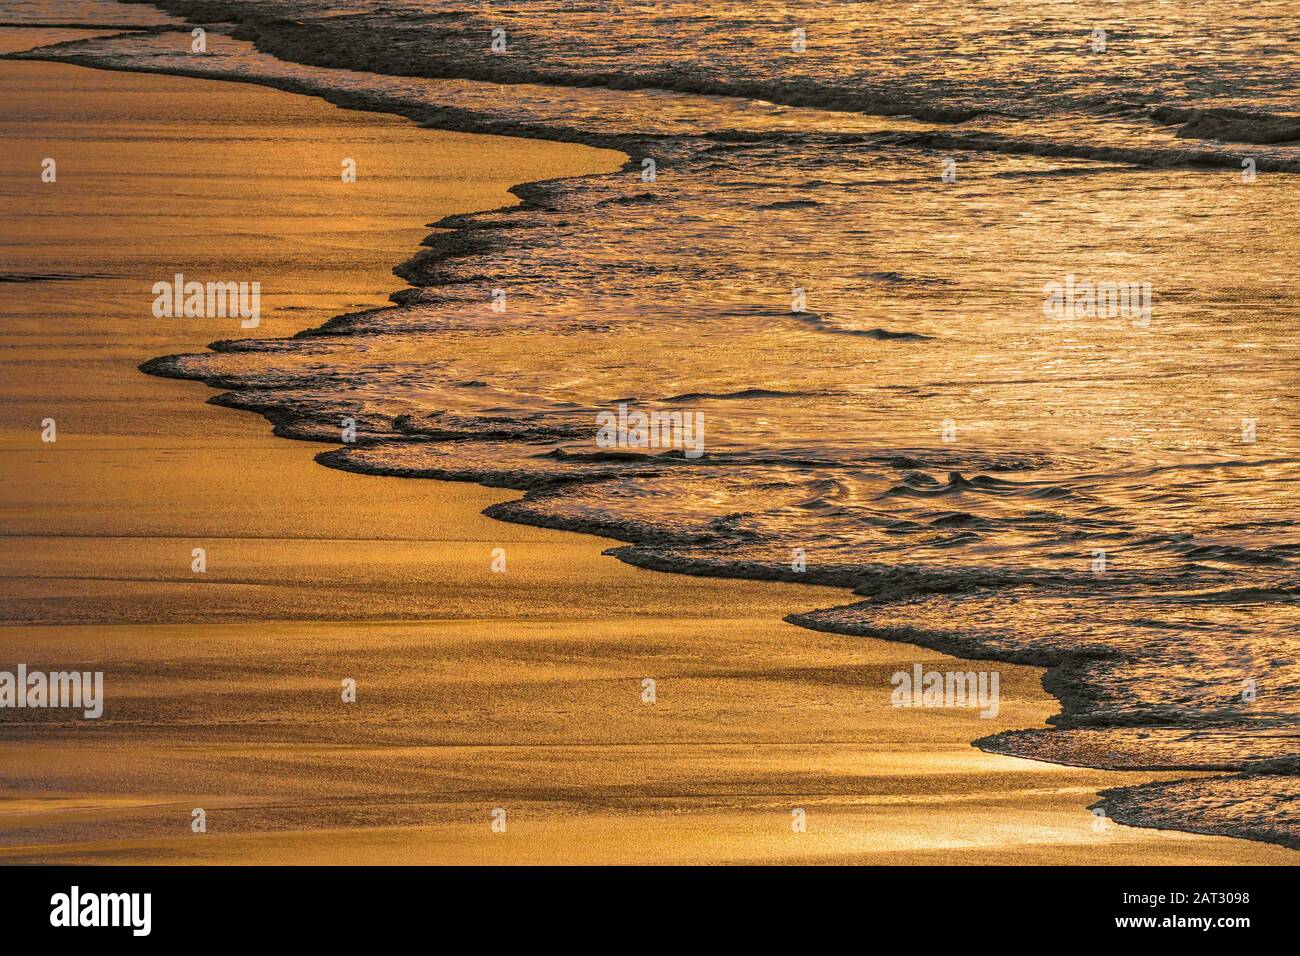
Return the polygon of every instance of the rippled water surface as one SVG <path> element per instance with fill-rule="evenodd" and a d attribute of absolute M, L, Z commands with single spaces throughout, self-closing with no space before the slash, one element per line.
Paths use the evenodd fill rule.
<path fill-rule="evenodd" d="M 1053 729 L 1006 734 L 982 745 L 1028 757 L 1101 766 L 1229 771 L 1230 775 L 1120 791 L 1108 805 L 1118 819 L 1300 844 L 1296 726 L 1300 706 L 1300 534 L 1294 518 L 1300 469 L 1300 297 L 1294 278 L 1300 254 L 1300 4 L 1138 3 L 609 4 L 229 3 L 157 3 L 209 27 L 209 54 L 190 54 L 188 27 L 71 44 L 39 53 L 93 64 L 250 79 L 443 126 L 607 144 L 630 155 L 620 174 L 521 187 L 521 207 L 446 221 L 398 272 L 409 284 L 390 309 L 344 317 L 295 340 L 247 341 L 150 363 L 151 372 L 210 380 L 232 405 L 264 410 L 285 433 L 337 443 L 342 418 L 358 420 L 360 441 L 322 455 L 333 467 L 480 481 L 529 491 L 499 517 L 620 537 L 624 560 L 668 570 L 839 583 L 857 590 L 856 603 L 797 616 L 805 626 L 904 639 L 974 657 L 1042 663 L 1064 708 Z M 597 414 L 619 406 L 704 415 L 706 454 L 607 448 L 597 441 Z M 1150 284 L 1149 313 L 1058 318 L 1044 314 L 1045 286 L 1065 279 Z M 491 52 L 492 29 L 505 30 L 506 52 Z M 807 50 L 792 50 L 794 29 L 806 30 Z"/>

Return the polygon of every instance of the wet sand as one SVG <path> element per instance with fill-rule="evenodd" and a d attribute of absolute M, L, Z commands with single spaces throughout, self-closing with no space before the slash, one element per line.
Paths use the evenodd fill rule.
<path fill-rule="evenodd" d="M 104 670 L 107 702 L 98 722 L 55 711 L 0 711 L 0 859 L 12 862 L 197 863 L 869 862 L 884 863 L 1294 863 L 1293 851 L 1243 841 L 1130 828 L 1096 820 L 1087 809 L 1099 789 L 1154 777 L 1069 768 L 980 753 L 969 741 L 1006 728 L 1038 726 L 1057 709 L 1034 668 L 1001 666 L 1002 709 L 995 720 L 964 710 L 893 710 L 889 675 L 919 662 L 940 670 L 977 667 L 907 645 L 809 632 L 781 622 L 783 614 L 846 601 L 832 589 L 680 577 L 633 569 L 601 554 L 609 540 L 491 522 L 479 510 L 511 494 L 462 485 L 331 472 L 311 460 L 324 447 L 275 439 L 262 419 L 203 404 L 211 389 L 138 373 L 140 361 L 228 337 L 287 335 L 344 311 L 380 305 L 401 283 L 390 274 L 442 215 L 505 204 L 510 183 L 619 168 L 622 154 L 559 144 L 435 132 L 258 87 L 30 63 L 0 63 L 10 106 L 3 117 L 4 272 L 109 277 L 4 284 L 0 451 L 3 455 L 0 668 Z M 174 274 L 261 281 L 264 317 L 255 331 L 228 319 L 154 319 L 150 286 Z M 358 183 L 340 182 L 342 158 L 357 159 Z M 57 183 L 39 180 L 42 158 L 58 159 Z M 57 419 L 58 442 L 41 443 L 41 420 Z M 206 811 L 207 833 L 190 832 L 193 809 Z M 506 549 L 506 573 L 491 571 L 493 548 Z M 193 548 L 206 549 L 207 571 L 191 571 Z M 342 702 L 341 681 L 356 680 L 357 702 Z M 791 829 L 795 809 L 806 811 L 806 833 Z M 644 679 L 655 680 L 656 702 L 643 702 Z M 505 810 L 505 833 L 491 828 L 496 809 Z"/>

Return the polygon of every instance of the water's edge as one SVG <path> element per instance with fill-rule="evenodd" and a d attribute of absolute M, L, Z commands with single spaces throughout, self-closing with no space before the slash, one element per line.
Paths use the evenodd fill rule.
<path fill-rule="evenodd" d="M 724 567 L 703 563 L 665 562 L 625 527 L 593 527 L 520 506 L 541 495 L 541 489 L 472 471 L 429 468 L 421 474 L 362 465 L 336 448 L 316 455 L 319 464 L 341 470 L 401 477 L 423 477 L 524 491 L 519 498 L 484 509 L 484 514 L 497 520 L 601 536 L 627 542 L 604 552 L 630 565 L 653 570 L 699 576 L 780 581 L 844 587 L 846 582 L 756 565 Z M 231 76 L 219 82 L 246 82 L 322 99 L 342 108 L 398 115 L 425 127 L 548 140 L 617 149 L 630 154 L 624 169 L 631 169 L 641 140 L 546 127 L 531 128 L 513 124 L 484 122 L 483 118 L 458 111 L 414 106 L 399 100 L 324 89 L 311 83 Z M 788 615 L 787 622 L 809 629 L 853 636 L 865 636 L 923 647 L 971 660 L 995 660 L 1044 668 L 1043 688 L 1061 702 L 1060 719 L 1076 709 L 1067 675 L 1071 666 L 1089 654 L 995 651 L 959 634 L 891 631 L 888 627 L 846 624 L 817 618 L 823 609 Z M 1199 826 L 1194 821 L 1174 821 L 1145 812 L 1143 793 L 1179 786 L 1178 778 L 1137 786 L 1103 790 L 1091 808 L 1102 808 L 1111 819 L 1129 825 L 1249 839 L 1300 849 L 1300 842 L 1287 834 L 1243 825 Z M 173 361 L 180 356 L 163 356 L 141 363 L 140 370 L 155 376 L 200 381 L 222 392 L 208 400 L 213 404 L 263 414 L 279 437 L 336 444 L 336 440 L 302 431 L 280 410 L 243 398 L 233 382 L 180 369 Z M 209 72 L 107 65 L 88 55 L 41 56 L 39 49 L 0 58 L 43 60 L 121 72 L 145 72 L 213 80 Z M 986 752 L 1042 760 L 1016 746 L 1017 739 L 1042 730 L 1011 731 L 973 741 L 972 745 Z M 490 211 L 507 215 L 525 209 L 545 195 L 545 181 L 516 184 L 509 191 L 520 199 L 520 204 Z M 1078 764 L 1107 770 L 1192 771 L 1224 771 L 1229 767 L 1196 765 L 1176 767 L 1108 764 L 1100 761 Z M 454 215 L 434 224 L 436 237 L 471 228 Z M 306 336 L 338 322 L 338 316 L 317 329 L 299 333 Z M 208 349 L 224 351 L 225 342 L 209 344 Z M 564 183 L 582 179 L 583 175 L 563 178 Z M 393 270 L 400 276 L 404 263 Z"/>

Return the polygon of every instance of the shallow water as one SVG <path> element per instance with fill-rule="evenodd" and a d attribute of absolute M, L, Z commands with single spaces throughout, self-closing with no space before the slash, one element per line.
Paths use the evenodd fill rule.
<path fill-rule="evenodd" d="M 1065 706 L 1053 729 L 1004 735 L 981 746 L 1027 757 L 1107 767 L 1230 770 L 1234 775 L 1127 789 L 1106 804 L 1117 819 L 1300 844 L 1296 747 L 1300 692 L 1300 533 L 1293 517 L 1300 458 L 1297 256 L 1300 143 L 1283 141 L 1300 109 L 1299 4 L 1195 4 L 1004 5 L 840 4 L 808 25 L 808 52 L 788 50 L 800 4 L 685 5 L 518 3 L 502 14 L 419 3 L 167 3 L 167 10 L 199 9 L 209 23 L 209 54 L 190 54 L 188 31 L 129 35 L 42 51 L 86 63 L 250 79 L 449 127 L 596 142 L 625 149 L 631 161 L 621 174 L 521 188 L 522 207 L 448 221 L 398 273 L 411 284 L 391 309 L 340 318 L 319 333 L 155 361 L 148 370 L 230 388 L 225 403 L 266 412 L 284 433 L 338 444 L 344 418 L 358 422 L 358 440 L 322 456 L 336 468 L 470 480 L 530 490 L 498 517 L 620 537 L 624 561 L 671 570 L 840 584 L 857 590 L 860 602 L 796 617 L 808 627 L 897 638 L 974 657 L 1052 665 L 1047 684 Z M 599 442 L 599 414 L 619 408 L 703 415 L 703 456 L 684 447 L 612 448 Z M 1149 310 L 1061 319 L 1044 313 L 1049 282 L 1149 283 Z M 497 21 L 506 30 L 507 53 L 488 49 Z M 1090 48 L 1096 24 L 1108 30 L 1106 53 Z"/>

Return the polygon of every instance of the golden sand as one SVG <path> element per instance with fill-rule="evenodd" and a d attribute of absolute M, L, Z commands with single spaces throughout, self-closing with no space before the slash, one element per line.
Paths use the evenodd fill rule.
<path fill-rule="evenodd" d="M 889 675 L 919 662 L 940 669 L 972 666 L 908 645 L 814 633 L 782 623 L 783 614 L 847 600 L 833 589 L 688 578 L 637 570 L 601 554 L 611 541 L 492 522 L 478 511 L 511 495 L 472 486 L 349 475 L 313 463 L 320 446 L 275 439 L 262 419 L 203 404 L 209 388 L 139 374 L 139 361 L 244 333 L 233 319 L 153 319 L 150 285 L 175 273 L 261 281 L 264 317 L 257 336 L 283 336 L 347 310 L 381 305 L 400 284 L 391 274 L 439 216 L 505 204 L 510 183 L 619 168 L 622 155 L 583 147 L 435 132 L 255 86 L 93 71 L 63 65 L 0 63 L 10 105 L 3 123 L 4 272 L 112 275 L 108 278 L 4 285 L 0 449 L 3 454 L 0 665 L 105 671 L 106 715 L 95 723 L 52 712 L 0 713 L 0 860 L 109 863 L 677 863 L 710 862 L 1043 863 L 1294 863 L 1292 851 L 1243 841 L 1097 824 L 1087 809 L 1098 789 L 1152 777 L 1061 767 L 981 753 L 969 741 L 1002 729 L 1040 725 L 1058 706 L 1040 687 L 1040 670 L 1000 664 L 1002 707 L 996 720 L 963 710 L 901 711 L 888 706 Z M 40 182 L 40 161 L 58 159 L 57 183 Z M 340 181 L 342 158 L 357 159 L 358 183 Z M 40 422 L 56 418 L 58 442 L 41 443 Z M 491 572 L 491 549 L 506 549 L 507 572 Z M 190 832 L 193 809 L 206 811 L 207 833 Z M 340 700 L 345 678 L 357 681 L 357 702 Z M 202 547 L 208 571 L 191 571 L 192 549 Z M 643 703 L 644 679 L 655 680 L 656 702 Z M 806 812 L 806 832 L 794 832 L 792 810 Z M 505 833 L 490 826 L 495 809 L 505 809 Z"/>

